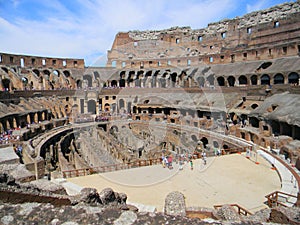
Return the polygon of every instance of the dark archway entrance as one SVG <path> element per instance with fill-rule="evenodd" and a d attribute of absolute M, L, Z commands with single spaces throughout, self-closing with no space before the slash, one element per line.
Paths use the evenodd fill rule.
<path fill-rule="evenodd" d="M 251 85 L 257 85 L 258 81 L 257 83 L 258 80 L 257 75 L 252 75 L 250 79 L 251 81 Z"/>
<path fill-rule="evenodd" d="M 2 79 L 2 85 L 5 90 L 9 90 L 10 86 L 10 80 L 6 78 Z"/>
<path fill-rule="evenodd" d="M 227 78 L 228 84 L 230 87 L 233 87 L 235 83 L 235 78 L 232 76 L 230 76 Z"/>
<path fill-rule="evenodd" d="M 225 86 L 225 81 L 224 77 L 218 77 L 217 80 L 219 86 Z"/>
<path fill-rule="evenodd" d="M 208 139 L 205 137 L 203 137 L 199 140 L 203 143 L 203 146 L 205 149 L 208 143 Z"/>
<path fill-rule="evenodd" d="M 84 75 L 83 78 L 83 80 L 87 80 L 88 86 L 88 87 L 92 87 L 92 79 L 91 75 Z"/>
<path fill-rule="evenodd" d="M 281 74 L 276 74 L 274 77 L 274 84 L 284 84 L 284 76 Z"/>
<path fill-rule="evenodd" d="M 242 85 L 247 85 L 248 84 L 248 80 L 246 76 L 242 75 L 241 75 L 238 80 L 239 80 L 239 84 Z"/>
<path fill-rule="evenodd" d="M 265 74 L 261 76 L 261 85 L 270 85 L 270 79 L 269 75 Z"/>
<path fill-rule="evenodd" d="M 288 80 L 289 84 L 299 85 L 299 75 L 297 73 L 293 72 L 288 75 Z"/>

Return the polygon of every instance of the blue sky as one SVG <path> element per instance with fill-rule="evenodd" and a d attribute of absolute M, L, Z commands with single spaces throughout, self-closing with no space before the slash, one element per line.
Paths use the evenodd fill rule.
<path fill-rule="evenodd" d="M 137 0 L 0 0 L 0 52 L 67 58 L 84 58 L 87 66 L 95 66 L 102 65 L 106 58 L 106 52 L 110 49 L 115 36 L 119 31 L 140 30 L 150 30 L 165 29 L 176 26 L 189 26 L 194 29 L 202 28 L 206 27 L 208 23 L 215 22 L 227 18 L 233 18 L 253 11 L 267 8 L 285 2 L 295 2 L 290 0 L 183 0 L 153 0 L 149 1 Z"/>

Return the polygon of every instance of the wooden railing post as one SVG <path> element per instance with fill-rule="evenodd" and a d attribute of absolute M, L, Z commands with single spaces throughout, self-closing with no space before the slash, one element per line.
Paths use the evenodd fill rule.
<path fill-rule="evenodd" d="M 297 200 L 295 204 L 296 207 L 300 207 L 300 194 L 298 191 L 297 196 Z"/>

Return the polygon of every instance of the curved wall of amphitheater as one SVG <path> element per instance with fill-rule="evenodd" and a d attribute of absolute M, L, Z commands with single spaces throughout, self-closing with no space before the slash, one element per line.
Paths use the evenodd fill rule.
<path fill-rule="evenodd" d="M 156 157 L 165 149 L 179 153 L 186 152 L 193 153 L 200 142 L 201 148 L 207 149 L 220 148 L 226 153 L 238 147 L 249 146 L 246 142 L 277 150 L 299 168 L 300 112 L 299 108 L 300 40 L 300 11 L 299 2 L 282 4 L 263 11 L 250 13 L 240 18 L 231 19 L 209 24 L 206 28 L 194 30 L 188 27 L 178 27 L 157 31 L 132 31 L 117 34 L 108 56 L 107 66 L 102 68 L 94 67 L 86 68 L 83 59 L 67 59 L 0 53 L 1 101 L 0 128 L 1 132 L 12 130 L 25 141 L 29 141 L 23 160 L 32 167 L 37 156 L 49 161 L 51 169 L 66 170 L 98 166 L 106 162 L 119 163 Z M 73 126 L 67 133 L 62 125 L 79 126 L 96 120 L 97 124 L 78 132 Z M 94 161 L 95 155 L 106 155 L 104 161 Z M 94 143 L 101 143 L 96 149 Z M 49 132 L 54 132 L 51 138 Z"/>

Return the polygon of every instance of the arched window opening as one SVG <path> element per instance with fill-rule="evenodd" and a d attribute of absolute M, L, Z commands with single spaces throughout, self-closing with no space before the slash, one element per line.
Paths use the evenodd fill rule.
<path fill-rule="evenodd" d="M 197 80 L 198 85 L 201 87 L 205 86 L 204 85 L 204 77 L 198 77 Z"/>
<path fill-rule="evenodd" d="M 46 75 L 50 76 L 50 71 L 48 70 L 43 70 L 43 73 Z"/>
<path fill-rule="evenodd" d="M 112 80 L 111 83 L 111 87 L 117 87 L 117 81 L 116 80 Z"/>
<path fill-rule="evenodd" d="M 90 75 L 84 75 L 83 78 L 83 80 L 86 80 L 88 85 L 88 87 L 92 87 L 92 76 Z"/>
<path fill-rule="evenodd" d="M 120 87 L 125 87 L 125 83 L 126 85 L 125 79 L 120 79 L 119 84 Z"/>
<path fill-rule="evenodd" d="M 288 80 L 289 84 L 299 85 L 299 75 L 297 73 L 293 72 L 288 75 Z"/>
<path fill-rule="evenodd" d="M 214 85 L 214 79 L 215 81 L 214 75 L 211 75 L 207 77 L 207 81 L 209 82 L 209 85 Z"/>
<path fill-rule="evenodd" d="M 208 139 L 206 137 L 202 137 L 200 140 L 203 144 L 204 148 L 206 148 L 208 144 Z"/>
<path fill-rule="evenodd" d="M 258 119 L 254 117 L 250 117 L 249 119 L 249 123 L 254 127 L 259 128 L 259 120 Z"/>
<path fill-rule="evenodd" d="M 257 80 L 258 81 L 257 75 L 252 75 L 250 79 L 251 81 L 251 85 L 257 85 L 258 84 Z"/>
<path fill-rule="evenodd" d="M 77 80 L 76 82 L 77 88 L 82 88 L 82 81 L 81 80 Z"/>
<path fill-rule="evenodd" d="M 236 77 L 230 76 L 227 78 L 228 84 L 230 87 L 233 87 L 235 83 L 235 78 Z"/>
<path fill-rule="evenodd" d="M 219 148 L 219 143 L 217 141 L 213 141 L 213 145 L 215 148 Z"/>
<path fill-rule="evenodd" d="M 246 76 L 242 75 L 241 75 L 238 80 L 239 80 L 239 84 L 242 85 L 247 85 L 248 84 L 248 80 Z"/>
<path fill-rule="evenodd" d="M 261 76 L 261 85 L 270 85 L 270 79 L 269 75 L 265 74 Z"/>
<path fill-rule="evenodd" d="M 54 70 L 52 73 L 56 76 L 60 77 L 58 76 L 60 76 L 60 72 L 58 70 Z"/>
<path fill-rule="evenodd" d="M 278 121 L 274 121 L 274 119 L 271 123 L 272 131 L 272 133 L 276 136 L 280 135 L 280 123 Z"/>
<path fill-rule="evenodd" d="M 219 86 L 225 86 L 225 81 L 224 77 L 218 77 L 217 80 Z"/>
<path fill-rule="evenodd" d="M 125 78 L 125 74 L 126 72 L 125 71 L 121 71 L 120 74 L 120 78 L 123 79 Z"/>
<path fill-rule="evenodd" d="M 70 72 L 66 70 L 64 71 L 63 72 L 64 76 L 66 77 L 70 77 Z"/>
<path fill-rule="evenodd" d="M 34 69 L 33 72 L 34 73 L 38 76 L 40 76 L 40 71 L 36 69 Z"/>
<path fill-rule="evenodd" d="M 274 77 L 274 84 L 284 84 L 284 76 L 281 74 L 276 74 Z"/>
<path fill-rule="evenodd" d="M 9 90 L 10 86 L 10 80 L 6 78 L 2 79 L 2 85 L 5 90 Z"/>

